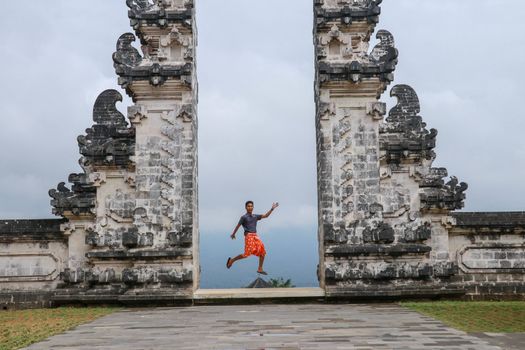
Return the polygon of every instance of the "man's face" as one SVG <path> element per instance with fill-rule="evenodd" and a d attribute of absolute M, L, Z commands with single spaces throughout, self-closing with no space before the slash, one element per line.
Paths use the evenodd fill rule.
<path fill-rule="evenodd" d="M 251 214 L 253 211 L 254 205 L 251 203 L 247 204 L 246 207 L 247 213 Z"/>

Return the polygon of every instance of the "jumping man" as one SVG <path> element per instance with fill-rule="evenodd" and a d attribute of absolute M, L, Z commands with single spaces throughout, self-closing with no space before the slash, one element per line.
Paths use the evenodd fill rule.
<path fill-rule="evenodd" d="M 245 205 L 246 213 L 240 218 L 239 222 L 231 235 L 231 239 L 235 239 L 237 230 L 243 225 L 245 239 L 244 254 L 239 255 L 234 258 L 228 258 L 226 265 L 228 269 L 237 261 L 248 257 L 251 255 L 259 256 L 259 264 L 257 273 L 264 275 L 268 275 L 263 269 L 263 265 L 266 253 L 264 245 L 260 238 L 258 237 L 256 229 L 257 221 L 269 217 L 275 208 L 279 207 L 279 203 L 273 203 L 271 209 L 264 215 L 253 215 L 254 204 L 253 201 L 247 201 Z"/>

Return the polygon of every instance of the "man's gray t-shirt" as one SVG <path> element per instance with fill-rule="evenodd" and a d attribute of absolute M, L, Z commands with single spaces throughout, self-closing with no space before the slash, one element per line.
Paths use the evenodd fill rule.
<path fill-rule="evenodd" d="M 249 232 L 257 233 L 256 232 L 257 221 L 262 219 L 262 215 L 252 214 L 246 214 L 241 217 L 239 221 L 239 225 L 242 225 L 244 229 L 244 234 L 246 234 Z"/>

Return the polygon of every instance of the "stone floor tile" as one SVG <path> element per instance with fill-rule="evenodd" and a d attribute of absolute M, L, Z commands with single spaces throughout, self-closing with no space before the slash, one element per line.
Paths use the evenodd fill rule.
<path fill-rule="evenodd" d="M 489 335 L 483 335 L 484 339 L 452 329 L 433 319 L 395 305 L 336 305 L 314 304 L 310 305 L 259 305 L 205 306 L 181 308 L 163 308 L 136 310 L 127 310 L 113 314 L 26 348 L 30 350 L 63 349 L 89 350 L 94 349 L 125 350 L 152 349 L 175 349 L 257 350 L 336 349 L 361 350 L 374 349 L 425 350 L 429 349 L 444 350 L 498 350 L 505 349 L 488 340 Z"/>

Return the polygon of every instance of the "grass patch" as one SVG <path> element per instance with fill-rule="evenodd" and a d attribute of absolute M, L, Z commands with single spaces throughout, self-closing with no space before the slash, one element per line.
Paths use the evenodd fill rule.
<path fill-rule="evenodd" d="M 0 350 L 7 350 L 18 349 L 71 329 L 81 324 L 92 321 L 98 318 L 115 312 L 118 308 L 104 308 L 100 307 L 86 308 L 63 307 L 54 309 L 43 309 L 12 311 L 0 311 Z"/>
<path fill-rule="evenodd" d="M 483 332 L 506 333 L 525 332 L 525 302 L 471 302 L 449 301 L 441 302 L 403 302 L 401 305 L 423 314 L 437 319 L 449 326 L 467 332 Z"/>

